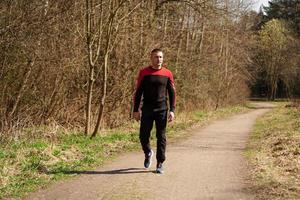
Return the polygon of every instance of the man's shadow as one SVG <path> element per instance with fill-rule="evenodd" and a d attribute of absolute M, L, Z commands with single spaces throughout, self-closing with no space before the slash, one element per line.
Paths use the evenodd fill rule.
<path fill-rule="evenodd" d="M 81 174 L 98 175 L 109 175 L 126 174 L 136 174 L 151 173 L 155 173 L 155 171 L 148 170 L 144 168 L 123 168 L 125 169 L 120 169 L 103 171 L 99 171 L 93 170 L 89 171 L 85 170 L 79 171 L 81 170 L 59 170 L 49 171 L 45 173 L 47 174 L 57 174 L 61 173 L 66 174 Z"/>

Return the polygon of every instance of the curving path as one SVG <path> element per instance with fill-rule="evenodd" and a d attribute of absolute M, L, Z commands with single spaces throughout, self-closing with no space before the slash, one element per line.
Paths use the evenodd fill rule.
<path fill-rule="evenodd" d="M 167 160 L 165 164 L 165 174 L 162 175 L 154 174 L 155 161 L 150 170 L 143 169 L 143 155 L 141 152 L 129 153 L 121 156 L 116 160 L 94 171 L 80 172 L 84 174 L 73 179 L 58 183 L 30 195 L 25 199 L 32 200 L 49 200 L 68 199 L 73 200 L 116 199 L 137 199 L 186 200 L 190 199 L 209 200 L 230 200 L 255 199 L 254 196 L 247 187 L 247 168 L 245 159 L 243 153 L 251 129 L 255 122 L 256 118 L 270 110 L 273 106 L 267 103 L 256 103 L 256 108 L 247 113 L 236 115 L 228 119 L 216 121 L 205 127 L 192 130 L 193 134 L 185 140 L 169 145 L 167 151 Z"/>

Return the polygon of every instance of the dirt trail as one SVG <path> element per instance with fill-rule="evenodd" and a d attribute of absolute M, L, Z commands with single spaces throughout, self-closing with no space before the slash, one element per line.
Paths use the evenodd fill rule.
<path fill-rule="evenodd" d="M 165 174 L 161 175 L 153 173 L 155 166 L 155 161 L 149 170 L 142 169 L 144 156 L 141 152 L 131 153 L 125 155 L 95 171 L 82 172 L 83 175 L 70 180 L 55 184 L 44 190 L 41 190 L 27 197 L 28 200 L 46 200 L 68 199 L 72 200 L 115 199 L 161 199 L 165 200 L 172 199 L 184 200 L 191 199 L 208 200 L 219 199 L 229 200 L 242 199 L 254 199 L 254 195 L 247 189 L 247 184 L 246 180 L 247 174 L 246 162 L 242 154 L 250 132 L 256 118 L 271 109 L 272 105 L 265 103 L 256 103 L 257 108 L 245 114 L 240 114 L 224 120 L 220 120 L 212 123 L 206 127 L 193 130 L 193 134 L 185 140 L 168 146 L 167 153 L 167 160 L 165 164 Z"/>

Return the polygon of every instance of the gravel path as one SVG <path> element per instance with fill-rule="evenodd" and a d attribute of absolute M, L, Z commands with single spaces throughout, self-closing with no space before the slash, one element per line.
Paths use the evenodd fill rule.
<path fill-rule="evenodd" d="M 192 199 L 207 200 L 219 199 L 230 200 L 255 199 L 254 196 L 247 187 L 247 168 L 245 159 L 242 154 L 246 145 L 248 137 L 257 117 L 272 109 L 272 105 L 265 103 L 256 103 L 257 109 L 254 109 L 247 113 L 236 115 L 228 119 L 216 121 L 205 127 L 192 130 L 193 133 L 186 139 L 168 146 L 167 151 L 167 160 L 165 164 L 165 174 L 161 175 L 153 173 L 155 169 L 155 161 L 149 171 L 142 168 L 144 158 L 142 152 L 129 153 L 121 156 L 114 161 L 94 171 L 82 172 L 82 175 L 72 179 L 58 183 L 30 195 L 25 199 L 32 200 L 54 200 L 63 199 L 78 200 L 111 199 L 136 199 L 187 200 Z"/>

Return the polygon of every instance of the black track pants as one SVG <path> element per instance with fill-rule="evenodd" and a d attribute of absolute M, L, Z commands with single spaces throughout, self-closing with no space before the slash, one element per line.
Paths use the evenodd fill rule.
<path fill-rule="evenodd" d="M 156 129 L 157 147 L 157 151 L 156 155 L 157 161 L 163 163 L 165 160 L 166 140 L 166 134 L 167 116 L 167 112 L 165 109 L 164 111 L 148 112 L 150 111 L 145 112 L 144 110 L 142 113 L 140 131 L 140 140 L 143 150 L 146 156 L 150 151 L 151 150 L 150 143 L 150 134 L 153 126 L 153 122 L 155 121 Z"/>

